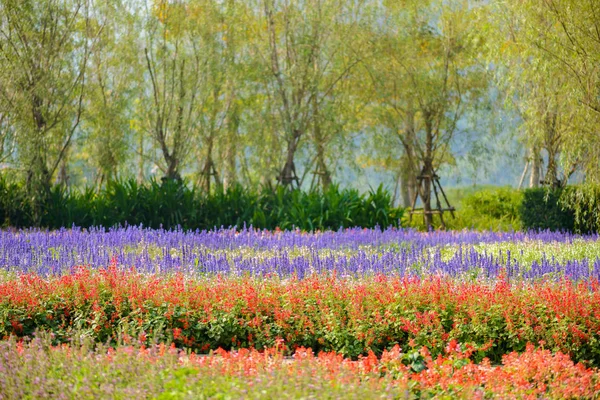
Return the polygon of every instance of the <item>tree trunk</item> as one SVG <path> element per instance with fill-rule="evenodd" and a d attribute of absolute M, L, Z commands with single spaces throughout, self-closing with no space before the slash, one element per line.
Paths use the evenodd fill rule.
<path fill-rule="evenodd" d="M 33 222 L 35 226 L 40 226 L 42 221 L 43 209 L 50 193 L 51 183 L 51 177 L 46 158 L 46 145 L 43 139 L 46 127 L 46 121 L 43 115 L 42 108 L 43 102 L 39 97 L 34 95 L 32 101 L 32 112 L 33 118 L 36 128 L 32 133 L 35 138 L 32 144 L 30 161 L 27 169 L 26 188 L 31 201 Z"/>
<path fill-rule="evenodd" d="M 142 184 L 144 180 L 144 136 L 142 132 L 140 132 L 139 135 L 139 154 L 140 154 L 138 167 L 137 182 L 138 184 Z"/>
<path fill-rule="evenodd" d="M 421 200 L 422 198 L 424 213 L 424 218 L 427 229 L 431 229 L 433 226 L 433 217 L 431 205 L 431 195 L 434 171 L 433 164 L 433 123 L 431 114 L 424 112 L 425 128 L 426 132 L 425 155 L 423 162 L 423 167 L 421 173 L 421 185 L 419 185 Z"/>
<path fill-rule="evenodd" d="M 277 179 L 280 184 L 286 187 L 295 183 L 299 185 L 298 177 L 297 177 L 294 160 L 296 151 L 297 149 L 298 141 L 301 135 L 299 131 L 295 130 L 291 140 L 288 140 L 287 145 L 286 160 L 284 165 Z"/>
<path fill-rule="evenodd" d="M 56 179 L 56 184 L 68 188 L 69 186 L 69 179 L 68 168 L 67 164 L 66 159 L 63 159 L 60 164 L 59 170 Z"/>
<path fill-rule="evenodd" d="M 409 207 L 411 206 L 414 193 L 415 192 L 411 193 L 411 189 L 409 179 L 409 174 L 407 169 L 403 169 L 399 177 L 400 183 L 400 193 L 401 203 L 403 207 Z"/>
<path fill-rule="evenodd" d="M 317 145 L 317 170 L 318 178 L 322 188 L 324 191 L 328 189 L 332 182 L 332 179 L 325 160 L 325 151 L 322 142 Z"/>
<path fill-rule="evenodd" d="M 547 172 L 546 173 L 545 180 L 546 185 L 548 185 L 553 189 L 557 189 L 561 184 L 558 178 L 558 167 L 556 159 L 556 155 L 549 153 L 548 158 Z"/>
<path fill-rule="evenodd" d="M 550 186 L 554 189 L 560 188 L 561 184 L 558 174 L 558 167 L 557 158 L 560 152 L 560 146 L 561 144 L 560 135 L 557 130 L 558 112 L 550 113 L 546 118 L 546 123 L 545 148 L 548 154 L 548 161 L 545 179 L 544 180 L 545 184 Z"/>
<path fill-rule="evenodd" d="M 164 129 L 160 126 L 157 135 L 163 156 L 163 158 L 167 166 L 167 170 L 165 175 L 163 179 L 170 180 L 182 180 L 178 171 L 179 161 L 178 156 L 176 152 L 176 146 L 173 146 L 172 152 L 169 151 L 166 141 Z"/>
<path fill-rule="evenodd" d="M 29 165 L 28 168 L 26 180 L 26 187 L 32 207 L 32 221 L 35 226 L 40 226 L 42 222 L 43 210 L 50 193 L 51 183 L 51 178 L 49 170 L 43 155 L 43 151 L 40 146 L 36 144 L 35 149 L 32 149 L 34 153 Z"/>
<path fill-rule="evenodd" d="M 532 170 L 530 177 L 530 185 L 529 183 L 530 188 L 535 188 L 539 187 L 540 181 L 541 157 L 538 147 L 532 147 L 530 150 L 530 155 Z"/>
<path fill-rule="evenodd" d="M 171 180 L 181 180 L 181 177 L 178 171 L 178 168 L 179 162 L 178 158 L 172 155 L 168 156 L 166 156 L 165 159 L 167 162 L 167 171 L 165 177 L 166 179 Z"/>
<path fill-rule="evenodd" d="M 415 125 L 415 113 L 411 103 L 409 103 L 408 109 L 406 114 L 404 132 L 405 138 L 403 142 L 405 153 L 401 164 L 402 172 L 402 186 L 403 200 L 406 207 L 412 206 L 412 202 L 419 189 L 417 186 L 417 176 L 419 173 L 419 168 L 417 164 L 417 158 L 415 151 L 414 144 L 416 140 Z M 409 201 L 405 201 L 407 197 Z"/>
<path fill-rule="evenodd" d="M 325 152 L 325 139 L 321 128 L 320 113 L 317 98 L 319 97 L 315 87 L 312 98 L 313 124 L 313 137 L 315 142 L 317 153 L 317 164 L 315 173 L 317 174 L 319 184 L 324 191 L 328 189 L 332 182 L 331 174 L 327 166 Z M 318 64 L 315 59 L 313 64 L 316 75 L 318 69 Z"/>
<path fill-rule="evenodd" d="M 216 176 L 216 171 L 213 157 L 214 137 L 212 132 L 208 139 L 207 144 L 207 155 L 201 172 L 201 176 L 200 185 L 207 194 L 210 193 L 211 187 L 211 177 L 215 175 L 215 180 L 218 180 Z"/>
<path fill-rule="evenodd" d="M 228 120 L 228 132 L 229 136 L 227 141 L 225 153 L 225 172 L 223 178 L 223 185 L 224 189 L 230 188 L 237 183 L 236 174 L 236 139 L 239 123 L 239 118 L 235 106 Z"/>
<path fill-rule="evenodd" d="M 423 177 L 421 183 L 419 187 L 420 191 L 420 196 L 423 202 L 424 218 L 427 229 L 431 229 L 433 226 L 433 217 L 431 203 L 432 178 L 434 173 L 432 165 L 431 160 L 425 160 L 424 165 L 422 172 Z"/>
<path fill-rule="evenodd" d="M 412 206 L 412 202 L 416 193 L 417 189 L 417 181 L 416 177 L 415 168 L 411 159 L 414 155 L 410 156 L 407 154 L 403 154 L 401 161 L 400 186 L 400 191 L 401 199 L 403 207 L 408 207 Z M 405 149 L 405 153 L 407 151 L 413 151 L 410 149 Z"/>

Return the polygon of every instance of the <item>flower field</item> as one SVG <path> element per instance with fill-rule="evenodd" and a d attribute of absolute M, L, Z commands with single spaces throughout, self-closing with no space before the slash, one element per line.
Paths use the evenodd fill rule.
<path fill-rule="evenodd" d="M 454 397 L 473 398 L 596 398 L 600 392 L 600 242 L 597 237 L 552 233 L 415 232 L 410 230 L 351 230 L 318 233 L 217 230 L 197 233 L 126 228 L 106 232 L 73 230 L 0 232 L 0 374 L 0 398 L 253 398 L 257 397 L 382 398 Z"/>

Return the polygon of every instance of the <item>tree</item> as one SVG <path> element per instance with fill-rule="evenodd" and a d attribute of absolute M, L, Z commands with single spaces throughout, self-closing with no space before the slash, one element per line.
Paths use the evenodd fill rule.
<path fill-rule="evenodd" d="M 319 173 L 328 181 L 329 172 L 324 169 L 324 133 L 320 124 L 322 120 L 319 113 L 323 111 L 325 105 L 333 99 L 340 84 L 351 72 L 362 59 L 347 48 L 347 39 L 358 26 L 348 16 L 354 14 L 346 12 L 350 4 L 332 0 L 311 0 L 307 2 L 261 0 L 262 19 L 265 29 L 257 38 L 257 49 L 261 57 L 264 69 L 262 90 L 266 93 L 274 114 L 276 124 L 275 129 L 285 145 L 284 155 L 277 179 L 278 183 L 285 186 L 300 186 L 301 180 L 296 167 L 296 157 L 306 135 L 311 129 L 315 140 L 320 167 Z M 335 115 L 335 110 L 331 110 L 331 115 Z"/>
<path fill-rule="evenodd" d="M 129 8 L 120 0 L 116 0 L 96 5 L 97 12 L 106 22 L 96 46 L 96 51 L 90 56 L 88 75 L 88 90 L 85 102 L 85 113 L 82 123 L 83 132 L 80 138 L 78 152 L 95 170 L 94 184 L 98 186 L 115 178 L 125 160 L 135 132 L 133 129 L 139 125 L 134 122 L 134 103 L 139 94 L 140 74 L 144 64 L 140 63 L 137 39 L 140 28 L 140 22 L 135 8 Z"/>
<path fill-rule="evenodd" d="M 241 5 L 233 0 L 229 0 L 223 4 L 209 0 L 197 0 L 190 3 L 189 8 L 190 17 L 194 22 L 190 28 L 192 34 L 198 41 L 198 46 L 202 49 L 199 91 L 201 114 L 199 121 L 199 140 L 196 153 L 201 161 L 198 167 L 197 182 L 205 192 L 210 192 L 212 180 L 220 187 L 225 177 L 229 186 L 235 179 L 235 146 L 238 124 L 237 92 L 244 81 L 238 74 L 238 49 L 240 18 Z M 225 165 L 221 165 L 220 158 L 225 158 Z"/>
<path fill-rule="evenodd" d="M 371 109 L 377 116 L 371 128 L 391 135 L 401 147 L 396 154 L 402 154 L 403 181 L 406 186 L 405 192 L 416 189 L 423 203 L 425 223 L 429 228 L 433 224 L 433 214 L 431 202 L 434 178 L 439 168 L 453 158 L 449 147 L 457 130 L 457 125 L 469 104 L 477 99 L 487 83 L 475 60 L 477 35 L 469 21 L 472 13 L 469 1 L 443 1 L 423 2 L 385 2 L 380 19 L 384 21 L 373 33 L 373 43 L 376 62 L 369 68 L 376 94 Z"/>
<path fill-rule="evenodd" d="M 50 0 L 42 2 L 31 0 L 1 0 L 0 8 L 0 115 L 6 115 L 15 133 L 18 146 L 18 157 L 26 176 L 26 185 L 34 210 L 34 220 L 39 223 L 41 216 L 41 206 L 49 192 L 52 178 L 66 155 L 81 119 L 86 82 L 87 63 L 98 35 L 102 30 L 102 22 L 93 24 L 91 16 L 93 11 L 91 0 Z"/>
<path fill-rule="evenodd" d="M 140 120 L 145 122 L 145 128 L 154 141 L 162 156 L 162 161 L 157 159 L 157 164 L 164 173 L 166 179 L 181 180 L 181 166 L 191 151 L 190 143 L 199 124 L 198 99 L 201 76 L 201 50 L 197 38 L 190 34 L 189 22 L 186 18 L 187 6 L 184 2 L 170 2 L 166 0 L 158 0 L 147 12 L 145 18 L 145 28 L 143 36 L 143 55 L 146 68 L 146 78 L 142 81 L 145 86 L 140 92 L 142 96 Z"/>
<path fill-rule="evenodd" d="M 600 166 L 597 160 L 600 153 L 600 147 L 597 140 L 597 125 L 600 115 L 600 71 L 597 66 L 600 55 L 600 5 L 595 2 L 545 0 L 541 1 L 526 0 L 518 3 L 493 1 L 485 9 L 488 32 L 499 40 L 491 41 L 487 45 L 491 54 L 490 61 L 498 66 L 495 75 L 501 86 L 521 111 L 526 141 L 533 149 L 545 149 L 548 162 L 545 183 L 555 187 L 564 184 L 577 167 L 582 168 L 588 178 L 595 180 L 600 177 Z M 559 172 L 560 165 L 563 171 L 562 178 Z"/>
<path fill-rule="evenodd" d="M 572 161 L 563 163 L 564 177 L 559 172 L 559 160 L 565 149 L 565 142 L 575 127 L 574 123 L 578 111 L 564 91 L 569 87 L 569 79 L 562 68 L 541 49 L 553 45 L 549 40 L 533 32 L 553 29 L 553 23 L 546 18 L 539 19 L 535 18 L 520 7 L 496 3 L 482 9 L 483 21 L 487 21 L 488 25 L 482 23 L 482 27 L 490 36 L 500 39 L 486 42 L 489 66 L 498 88 L 503 91 L 507 108 L 515 111 L 521 119 L 521 141 L 528 149 L 528 158 L 519 185 L 521 186 L 528 170 L 531 169 L 530 186 L 536 187 L 541 183 L 554 187 L 563 186 L 578 164 Z M 543 159 L 547 160 L 545 176 L 543 178 Z M 532 45 L 531 41 L 535 37 L 536 45 Z"/>

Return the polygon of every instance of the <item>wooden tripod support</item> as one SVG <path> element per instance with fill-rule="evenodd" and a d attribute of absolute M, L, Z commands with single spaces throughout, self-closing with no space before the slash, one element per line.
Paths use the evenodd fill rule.
<path fill-rule="evenodd" d="M 440 183 L 438 175 L 434 174 L 432 175 L 421 175 L 417 176 L 417 190 L 415 190 L 409 219 L 412 223 L 412 218 L 413 214 L 423 214 L 425 223 L 427 225 L 426 214 L 439 214 L 443 229 L 446 229 L 443 213 L 447 211 L 451 213 L 452 218 L 456 218 L 454 212 L 456 209 L 452 206 L 451 206 L 443 189 Z M 416 206 L 417 200 L 423 184 L 426 180 L 430 181 L 436 200 L 436 209 L 426 210 L 423 208 L 415 208 Z M 446 204 L 446 208 L 442 208 L 438 192 L 439 191 L 441 193 Z"/>

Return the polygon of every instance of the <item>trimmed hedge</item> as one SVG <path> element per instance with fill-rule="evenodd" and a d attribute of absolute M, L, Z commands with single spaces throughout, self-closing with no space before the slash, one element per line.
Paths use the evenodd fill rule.
<path fill-rule="evenodd" d="M 290 229 L 297 228 L 308 231 L 330 229 L 336 230 L 342 227 L 361 227 L 365 228 L 399 226 L 404 209 L 393 207 L 391 195 L 381 187 L 366 194 L 360 194 L 357 190 L 343 189 L 333 185 L 326 191 L 304 192 L 300 190 L 288 190 L 284 188 L 253 190 L 235 187 L 206 195 L 177 181 L 152 182 L 140 185 L 133 180 L 121 182 L 111 182 L 98 193 L 90 189 L 68 192 L 60 187 L 52 188 L 43 206 L 40 227 L 54 229 L 76 225 L 80 227 L 128 225 L 141 225 L 152 228 L 212 229 L 216 227 L 251 226 L 261 229 Z M 23 186 L 0 179 L 0 226 L 23 228 L 35 226 L 30 203 Z"/>
<path fill-rule="evenodd" d="M 586 185 L 568 186 L 563 189 L 552 191 L 543 188 L 529 189 L 524 192 L 523 202 L 521 206 L 521 218 L 524 229 L 544 229 L 576 232 L 577 233 L 596 233 L 600 231 L 600 185 Z"/>
<path fill-rule="evenodd" d="M 575 220 L 573 211 L 563 205 L 560 198 L 565 190 L 549 190 L 545 188 L 534 188 L 523 191 L 523 199 L 520 208 L 520 216 L 523 228 L 529 230 L 575 231 Z"/>
<path fill-rule="evenodd" d="M 490 189 L 478 191 L 464 198 L 461 205 L 460 218 L 467 224 L 478 229 L 486 230 L 490 229 L 495 230 L 521 230 L 520 209 L 523 199 L 523 192 L 508 187 Z"/>

